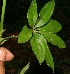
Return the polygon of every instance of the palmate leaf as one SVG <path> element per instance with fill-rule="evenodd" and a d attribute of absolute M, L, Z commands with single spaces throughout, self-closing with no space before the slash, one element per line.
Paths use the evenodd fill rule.
<path fill-rule="evenodd" d="M 47 44 L 46 43 L 45 55 L 45 59 L 48 66 L 52 68 L 52 69 L 54 73 L 54 63 L 53 58 L 51 54 L 50 50 Z"/>
<path fill-rule="evenodd" d="M 37 33 L 35 33 L 30 42 L 32 47 L 32 49 L 38 60 L 40 64 L 44 61 L 45 57 L 45 54 L 46 42 L 45 38 L 41 35 Z"/>
<path fill-rule="evenodd" d="M 47 41 L 52 43 L 54 45 L 58 46 L 60 48 L 65 48 L 66 46 L 63 40 L 58 36 L 56 35 L 58 34 L 54 34 L 49 32 L 40 32 L 47 40 Z"/>
<path fill-rule="evenodd" d="M 38 28 L 38 31 L 39 29 L 42 33 L 42 31 L 45 32 L 56 33 L 60 31 L 62 27 L 60 23 L 58 21 L 54 20 L 51 19 L 45 26 Z"/>
<path fill-rule="evenodd" d="M 54 8 L 55 4 L 54 0 L 51 1 L 46 4 L 45 5 L 40 12 L 39 17 L 41 18 L 39 18 L 35 27 L 36 29 L 36 27 L 40 27 L 47 23 L 50 19 L 53 13 Z"/>
<path fill-rule="evenodd" d="M 37 11 L 37 5 L 36 0 L 33 0 L 28 10 L 27 17 L 28 17 L 28 21 L 29 25 L 33 28 L 36 22 L 38 16 Z"/>
<path fill-rule="evenodd" d="M 18 43 L 24 43 L 28 41 L 32 36 L 32 30 L 28 29 L 29 28 L 25 25 L 20 33 L 18 37 Z"/>

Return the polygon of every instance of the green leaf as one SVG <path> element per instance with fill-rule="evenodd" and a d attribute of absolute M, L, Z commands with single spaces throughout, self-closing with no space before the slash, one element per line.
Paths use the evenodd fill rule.
<path fill-rule="evenodd" d="M 60 37 L 55 34 L 53 34 L 49 32 L 41 32 L 41 33 L 48 41 L 49 42 L 50 42 L 54 45 L 58 46 L 60 48 L 65 48 L 66 46 L 64 42 Z"/>
<path fill-rule="evenodd" d="M 28 69 L 30 65 L 29 66 L 30 62 L 21 70 L 20 74 L 25 74 L 25 73 Z"/>
<path fill-rule="evenodd" d="M 58 21 L 54 20 L 51 20 L 44 26 L 37 29 L 40 30 L 42 33 L 42 31 L 47 32 L 56 33 L 60 31 L 62 27 L 60 23 Z"/>
<path fill-rule="evenodd" d="M 46 43 L 45 55 L 45 59 L 48 66 L 52 68 L 52 69 L 54 73 L 54 63 L 53 58 L 51 54 L 50 50 L 47 44 Z"/>
<path fill-rule="evenodd" d="M 40 64 L 44 61 L 45 57 L 45 52 L 46 42 L 45 38 L 41 35 L 37 33 L 35 33 L 30 42 L 32 47 L 32 49 L 38 60 Z"/>
<path fill-rule="evenodd" d="M 20 33 L 18 37 L 18 43 L 24 43 L 28 41 L 32 36 L 32 32 L 29 28 L 28 30 L 28 27 L 25 25 Z"/>
<path fill-rule="evenodd" d="M 51 1 L 46 4 L 45 5 L 40 12 L 39 16 L 41 17 L 39 18 L 35 27 L 36 29 L 36 27 L 40 27 L 47 23 L 50 19 L 53 13 L 55 4 L 54 0 Z"/>
<path fill-rule="evenodd" d="M 27 13 L 28 21 L 29 25 L 33 28 L 36 22 L 38 16 L 37 11 L 37 5 L 36 0 L 33 0 L 28 10 L 28 15 Z"/>

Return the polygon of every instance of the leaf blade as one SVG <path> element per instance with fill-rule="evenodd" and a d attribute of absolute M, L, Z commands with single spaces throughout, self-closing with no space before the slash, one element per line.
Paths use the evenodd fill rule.
<path fill-rule="evenodd" d="M 40 12 L 39 16 L 41 17 L 39 18 L 35 27 L 36 29 L 36 27 L 40 27 L 47 23 L 50 19 L 53 13 L 54 8 L 55 4 L 55 2 L 53 0 L 51 1 L 46 4 L 45 5 Z"/>
<path fill-rule="evenodd" d="M 29 25 L 33 28 L 36 22 L 38 16 L 37 11 L 37 5 L 36 0 L 33 0 L 31 3 L 30 8 L 29 6 L 27 17 L 28 17 L 28 21 Z"/>
<path fill-rule="evenodd" d="M 37 29 L 40 30 L 42 33 L 42 31 L 47 32 L 55 33 L 59 32 L 62 28 L 61 24 L 59 22 L 55 20 L 52 20 L 52 19 L 44 26 Z"/>
<path fill-rule="evenodd" d="M 58 34 L 55 34 L 48 32 L 47 33 L 43 32 L 45 33 L 41 32 L 42 35 L 46 38 L 48 42 L 52 42 L 50 43 L 57 46 L 60 48 L 66 48 L 66 46 L 63 40 L 58 36 L 56 35 Z"/>
<path fill-rule="evenodd" d="M 50 37 L 51 43 L 54 45 L 58 46 L 60 48 L 66 48 L 66 46 L 64 42 L 60 37 L 55 34 L 51 34 Z M 51 39 L 51 37 L 52 37 L 52 38 Z"/>
<path fill-rule="evenodd" d="M 25 25 L 20 33 L 18 37 L 18 43 L 24 43 L 28 41 L 32 36 L 32 32 L 29 28 L 28 30 L 28 27 Z"/>
<path fill-rule="evenodd" d="M 42 35 L 35 33 L 30 42 L 32 47 L 32 49 L 38 60 L 40 64 L 44 61 L 45 57 L 45 53 L 46 41 L 43 37 Z"/>
<path fill-rule="evenodd" d="M 54 63 L 53 58 L 51 54 L 50 50 L 47 44 L 46 43 L 45 55 L 45 59 L 48 66 L 52 68 L 52 69 L 54 73 Z"/>

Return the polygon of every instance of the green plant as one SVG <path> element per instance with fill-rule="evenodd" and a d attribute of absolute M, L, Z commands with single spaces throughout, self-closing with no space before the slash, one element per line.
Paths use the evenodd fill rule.
<path fill-rule="evenodd" d="M 29 26 L 29 27 L 26 25 L 25 25 L 19 35 L 19 36 L 16 36 L 17 37 L 18 37 L 18 43 L 24 43 L 28 41 L 29 39 L 30 41 L 30 43 L 32 47 L 32 49 L 38 60 L 40 64 L 45 60 L 46 60 L 47 65 L 52 68 L 52 69 L 54 73 L 54 63 L 53 58 L 51 54 L 50 50 L 47 43 L 50 42 L 51 42 L 51 44 L 58 46 L 60 48 L 65 48 L 66 46 L 63 40 L 58 36 L 57 35 L 56 33 L 60 31 L 62 27 L 60 23 L 58 21 L 51 19 L 51 17 L 53 13 L 55 5 L 55 1 L 53 0 L 49 2 L 46 4 L 45 5 L 41 10 L 38 16 L 37 9 L 37 5 L 36 0 L 33 0 L 31 3 L 30 7 L 29 7 L 27 15 Z M 0 26 L 0 44 L 3 44 L 6 40 L 10 38 L 15 37 L 15 36 L 7 37 L 6 38 L 2 38 L 2 35 L 5 30 L 3 30 L 4 15 L 5 13 L 6 0 L 3 0 L 3 3 L 2 12 Z M 25 73 L 25 72 L 29 67 L 29 62 L 26 67 L 22 69 L 23 70 L 19 73 L 21 74 Z M 28 68 L 25 70 L 23 69 Z"/>
<path fill-rule="evenodd" d="M 0 27 L 0 46 L 2 44 L 10 38 L 17 37 L 19 36 L 15 36 L 7 37 L 3 38 L 2 35 L 3 33 L 6 29 L 5 30 L 3 29 L 4 17 L 6 4 L 6 0 L 3 0 L 2 12 L 1 16 Z"/>
<path fill-rule="evenodd" d="M 6 30 L 3 30 L 3 26 L 4 18 L 5 10 L 6 4 L 6 0 L 3 0 L 2 12 L 1 16 L 0 27 L 0 44 L 3 42 L 4 38 L 2 38 L 2 33 Z"/>
<path fill-rule="evenodd" d="M 5 10 L 6 4 L 6 0 L 3 0 L 2 12 L 1 17 L 0 28 L 0 36 L 1 38 L 2 34 L 5 30 L 3 30 L 3 26 L 4 18 Z"/>
<path fill-rule="evenodd" d="M 28 28 L 27 25 L 24 26 L 18 37 L 18 43 L 24 43 L 28 41 L 29 39 L 30 41 L 30 43 L 32 47 L 32 49 L 38 60 L 40 64 L 45 60 L 46 60 L 47 65 L 52 68 L 52 69 L 54 73 L 54 63 L 53 58 L 51 54 L 50 50 L 47 43 L 50 42 L 51 42 L 51 44 L 58 46 L 60 48 L 65 48 L 66 46 L 63 40 L 58 36 L 57 35 L 56 33 L 60 31 L 62 27 L 60 23 L 58 21 L 51 19 L 51 17 L 53 13 L 55 5 L 55 1 L 53 0 L 49 2 L 46 4 L 45 5 L 41 10 L 39 14 L 39 15 L 38 17 L 37 9 L 37 5 L 36 0 L 33 0 L 31 3 L 30 7 L 29 7 L 27 15 L 29 26 Z"/>

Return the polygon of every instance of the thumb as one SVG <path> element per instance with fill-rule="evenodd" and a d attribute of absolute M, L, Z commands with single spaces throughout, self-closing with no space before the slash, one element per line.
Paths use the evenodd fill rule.
<path fill-rule="evenodd" d="M 6 52 L 5 48 L 1 47 L 0 48 L 0 74 L 5 74 L 5 69 L 4 64 L 6 56 Z"/>
<path fill-rule="evenodd" d="M 0 60 L 3 61 L 3 62 L 12 60 L 14 57 L 14 55 L 7 49 L 3 47 L 0 47 Z"/>
<path fill-rule="evenodd" d="M 5 61 L 9 61 L 13 59 L 14 55 L 7 49 L 3 47 L 0 47 L 0 74 L 5 74 L 5 70 L 4 63 Z"/>
<path fill-rule="evenodd" d="M 5 48 L 6 52 L 6 56 L 5 61 L 9 61 L 13 59 L 14 57 L 14 56 L 9 50 Z"/>
<path fill-rule="evenodd" d="M 5 74 L 5 70 L 4 63 L 3 61 L 0 61 L 0 74 Z"/>

